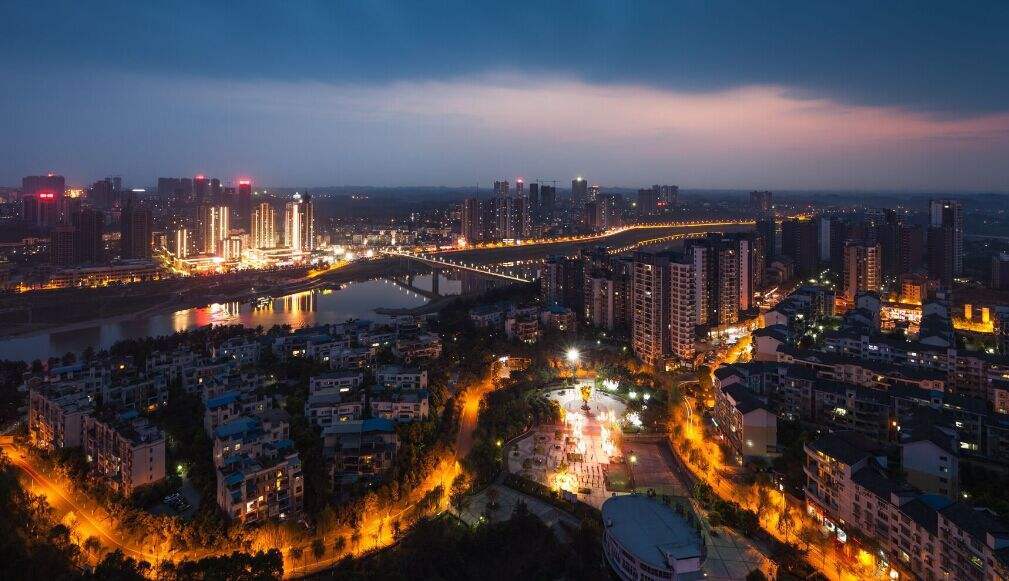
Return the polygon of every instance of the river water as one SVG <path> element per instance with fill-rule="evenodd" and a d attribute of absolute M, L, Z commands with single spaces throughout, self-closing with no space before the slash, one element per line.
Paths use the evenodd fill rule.
<path fill-rule="evenodd" d="M 108 348 L 119 340 L 163 335 L 211 324 L 240 324 L 250 327 L 288 324 L 295 328 L 309 325 L 339 322 L 352 318 L 383 320 L 384 316 L 374 313 L 375 308 L 413 308 L 425 304 L 429 298 L 387 279 L 374 279 L 288 295 L 256 304 L 235 302 L 215 304 L 132 319 L 123 319 L 92 325 L 75 326 L 67 330 L 57 330 L 0 340 L 0 359 L 19 359 L 28 361 L 63 355 L 69 352 L 80 353 L 89 346 L 97 350 Z M 438 280 L 438 293 L 442 295 L 459 294 L 464 291 L 464 281 L 441 273 Z M 421 291 L 431 291 L 432 274 L 419 274 L 412 279 L 412 286 Z"/>

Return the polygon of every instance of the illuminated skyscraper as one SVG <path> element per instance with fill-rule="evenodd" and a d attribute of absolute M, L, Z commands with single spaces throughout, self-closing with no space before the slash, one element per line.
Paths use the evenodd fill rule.
<path fill-rule="evenodd" d="M 294 199 L 286 204 L 284 219 L 284 245 L 298 252 L 311 252 L 314 248 L 314 224 L 313 207 L 310 196 L 306 195 L 295 194 Z"/>
<path fill-rule="evenodd" d="M 257 205 L 253 213 L 251 229 L 251 244 L 252 248 L 259 249 L 272 248 L 276 246 L 275 222 L 276 223 L 275 211 L 271 204 L 264 202 Z"/>
<path fill-rule="evenodd" d="M 206 204 L 200 207 L 201 212 L 200 221 L 202 230 L 201 235 L 203 253 L 211 255 L 221 256 L 223 251 L 223 241 L 229 236 L 230 226 L 230 209 L 226 206 L 218 206 Z"/>
<path fill-rule="evenodd" d="M 209 186 L 208 179 L 203 174 L 193 177 L 193 188 L 194 198 L 197 203 L 203 204 L 208 195 Z"/>
<path fill-rule="evenodd" d="M 633 353 L 648 365 L 661 366 L 669 354 L 669 336 L 671 308 L 669 304 L 670 288 L 670 260 L 667 254 L 644 252 L 637 252 L 634 257 L 631 285 L 632 301 L 631 333 Z"/>
<path fill-rule="evenodd" d="M 189 231 L 184 227 L 178 227 L 172 233 L 171 251 L 176 258 L 187 258 L 189 255 Z"/>

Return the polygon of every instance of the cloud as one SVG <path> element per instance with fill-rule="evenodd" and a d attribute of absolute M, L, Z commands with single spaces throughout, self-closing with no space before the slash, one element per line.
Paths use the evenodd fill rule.
<path fill-rule="evenodd" d="M 997 161 L 1009 152 L 1009 113 L 956 118 L 891 107 L 845 104 L 831 99 L 802 97 L 789 87 L 755 85 L 707 92 L 666 90 L 642 85 L 590 84 L 576 79 L 528 75 L 513 71 L 445 80 L 403 81 L 369 86 L 315 82 L 231 81 L 127 75 L 75 80 L 73 92 L 39 92 L 33 106 L 22 106 L 13 131 L 25 148 L 13 157 L 34 165 L 21 173 L 52 168 L 47 156 L 87 173 L 87 166 L 114 167 L 136 178 L 201 171 L 223 175 L 249 173 L 276 185 L 405 184 L 465 185 L 520 174 L 566 180 L 579 172 L 604 185 L 630 185 L 667 181 L 690 187 L 1009 190 L 1009 169 Z M 95 135 L 119 135 L 94 150 Z M 66 135 L 62 143 L 38 139 L 38 135 Z M 64 118 L 52 116 L 53 110 L 74 112 Z"/>

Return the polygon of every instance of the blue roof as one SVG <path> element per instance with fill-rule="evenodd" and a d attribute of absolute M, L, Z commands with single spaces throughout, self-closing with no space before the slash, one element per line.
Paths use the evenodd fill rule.
<path fill-rule="evenodd" d="M 231 403 L 238 399 L 239 395 L 236 391 L 230 391 L 222 395 L 208 400 L 206 406 L 209 409 L 223 406 Z"/>
<path fill-rule="evenodd" d="M 230 485 L 234 485 L 240 483 L 244 480 L 244 474 L 240 472 L 235 472 L 228 475 L 225 479 L 226 484 Z"/>
<path fill-rule="evenodd" d="M 259 420 L 254 418 L 242 417 L 226 424 L 222 425 L 215 429 L 215 437 L 225 438 L 246 432 L 259 426 Z"/>

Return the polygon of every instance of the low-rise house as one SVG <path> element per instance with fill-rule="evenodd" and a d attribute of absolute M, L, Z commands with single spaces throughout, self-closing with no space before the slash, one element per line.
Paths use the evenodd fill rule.
<path fill-rule="evenodd" d="M 403 423 L 426 419 L 429 414 L 429 398 L 426 390 L 412 390 L 408 391 L 392 390 L 372 390 L 368 398 L 369 407 L 372 417 L 387 419 Z"/>
<path fill-rule="evenodd" d="M 323 393 L 309 396 L 306 401 L 304 411 L 306 417 L 311 424 L 324 428 L 337 423 L 360 419 L 363 414 L 364 407 L 363 394 L 357 393 Z"/>
<path fill-rule="evenodd" d="M 309 379 L 309 395 L 318 395 L 340 393 L 345 393 L 361 387 L 364 381 L 364 373 L 360 370 L 355 369 L 353 370 L 338 370 L 314 376 Z"/>
<path fill-rule="evenodd" d="M 353 483 L 360 479 L 373 477 L 381 474 L 391 467 L 398 450 L 399 442 L 394 423 L 385 419 L 375 418 L 336 423 L 323 430 L 324 455 L 330 462 L 333 482 L 338 485 Z"/>
<path fill-rule="evenodd" d="M 375 377 L 376 383 L 385 388 L 406 389 L 426 389 L 428 386 L 428 371 L 419 368 L 397 365 L 382 365 L 375 372 Z"/>

